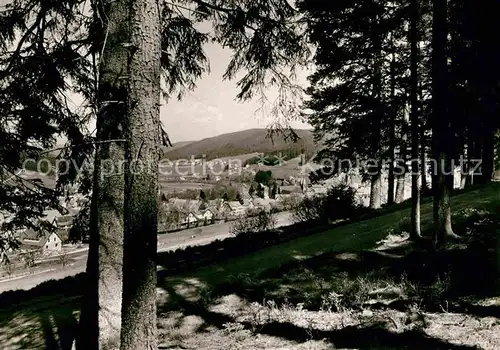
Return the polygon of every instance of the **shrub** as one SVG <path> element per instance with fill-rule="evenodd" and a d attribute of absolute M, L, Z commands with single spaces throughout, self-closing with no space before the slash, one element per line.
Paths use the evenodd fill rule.
<path fill-rule="evenodd" d="M 277 220 L 274 214 L 261 210 L 257 215 L 249 217 L 240 217 L 231 225 L 230 229 L 230 233 L 237 236 L 241 234 L 249 234 L 263 232 L 273 230 L 277 224 Z"/>
<path fill-rule="evenodd" d="M 292 208 L 292 217 L 295 222 L 320 221 L 325 220 L 325 211 L 323 207 L 325 198 L 325 196 L 321 195 L 316 196 L 303 198 L 296 206 Z"/>
<path fill-rule="evenodd" d="M 343 185 L 338 185 L 329 189 L 325 195 L 318 195 L 311 197 L 306 197 L 295 206 L 295 208 L 292 208 L 294 220 L 298 222 L 311 221 L 317 221 L 325 223 L 342 219 L 348 219 L 359 215 L 360 208 L 357 203 L 355 190 L 349 186 Z"/>
<path fill-rule="evenodd" d="M 256 174 L 254 180 L 255 182 L 263 184 L 267 186 L 270 182 L 272 178 L 272 172 L 270 171 L 265 171 L 259 170 Z"/>
<path fill-rule="evenodd" d="M 301 201 L 301 196 L 291 194 L 293 195 L 287 196 L 285 197 L 280 200 L 281 205 L 283 206 L 283 210 L 290 211 L 294 211 L 300 204 L 302 200 Z"/>

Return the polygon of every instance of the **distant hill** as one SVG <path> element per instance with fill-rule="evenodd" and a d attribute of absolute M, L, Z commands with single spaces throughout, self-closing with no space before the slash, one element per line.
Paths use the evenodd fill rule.
<path fill-rule="evenodd" d="M 225 134 L 185 144 L 180 146 L 174 143 L 174 148 L 168 148 L 164 150 L 164 157 L 171 160 L 182 159 L 190 159 L 192 155 L 197 158 L 205 155 L 208 160 L 211 159 L 232 156 L 257 152 L 260 153 L 277 152 L 287 150 L 296 150 L 300 152 L 302 149 L 307 153 L 315 152 L 316 148 L 314 141 L 312 130 L 299 129 L 295 130 L 300 138 L 297 142 L 293 143 L 289 140 L 285 140 L 283 136 L 277 135 L 273 137 L 273 140 L 267 137 L 268 133 L 267 129 L 251 129 L 247 130 Z"/>
<path fill-rule="evenodd" d="M 191 143 L 195 142 L 197 141 L 182 141 L 171 144 L 173 146 L 167 149 L 170 151 L 183 147 Z"/>

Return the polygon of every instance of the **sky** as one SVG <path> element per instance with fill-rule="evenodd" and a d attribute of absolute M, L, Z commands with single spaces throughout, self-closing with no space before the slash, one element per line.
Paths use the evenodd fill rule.
<path fill-rule="evenodd" d="M 224 49 L 218 45 L 212 43 L 206 45 L 206 53 L 210 63 L 210 73 L 202 76 L 197 82 L 195 89 L 185 94 L 181 101 L 174 96 L 167 101 L 161 99 L 160 118 L 163 123 L 172 143 L 184 141 L 194 141 L 227 133 L 254 128 L 267 128 L 273 121 L 273 116 L 262 111 L 260 103 L 257 99 L 245 102 L 238 102 L 235 97 L 239 91 L 236 84 L 238 80 L 223 80 L 223 75 L 231 57 L 230 50 Z M 298 121 L 291 121 L 290 125 L 297 129 L 310 129 L 311 125 Z M 303 70 L 299 75 L 300 83 L 305 86 L 307 71 Z M 76 96 L 70 96 L 74 106 L 78 106 L 83 102 Z M 91 131 L 95 128 L 95 124 L 90 127 Z M 269 89 L 270 95 L 273 95 L 273 90 Z"/>
<path fill-rule="evenodd" d="M 211 73 L 202 77 L 198 82 L 195 90 L 187 94 L 180 102 L 173 98 L 161 107 L 161 119 L 165 126 L 172 142 L 197 140 L 225 133 L 254 128 L 265 128 L 273 121 L 273 117 L 258 111 L 261 102 L 257 101 L 239 102 L 235 99 L 238 92 L 236 81 L 223 81 L 222 77 L 230 59 L 231 52 L 215 44 L 209 44 L 205 50 L 210 61 Z M 296 128 L 311 128 L 308 124 L 294 121 L 290 124 Z"/>

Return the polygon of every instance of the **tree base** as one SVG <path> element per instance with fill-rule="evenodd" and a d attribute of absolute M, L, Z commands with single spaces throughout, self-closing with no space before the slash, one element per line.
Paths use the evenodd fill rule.
<path fill-rule="evenodd" d="M 464 237 L 458 235 L 453 232 L 446 232 L 442 235 L 437 235 L 436 241 L 436 245 L 437 247 L 441 247 L 447 243 L 449 243 L 460 242 L 464 240 Z"/>

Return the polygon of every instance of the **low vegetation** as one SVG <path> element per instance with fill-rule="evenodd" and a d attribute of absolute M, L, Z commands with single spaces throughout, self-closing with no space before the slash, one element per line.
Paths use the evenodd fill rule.
<path fill-rule="evenodd" d="M 356 195 L 356 191 L 351 187 L 344 185 L 330 187 L 326 194 L 320 194 L 310 197 L 306 197 L 302 200 L 295 203 L 286 203 L 292 206 L 294 220 L 298 222 L 318 222 L 325 223 L 354 218 L 358 218 L 363 214 L 367 213 L 367 209 L 359 204 Z"/>
<path fill-rule="evenodd" d="M 239 218 L 234 222 L 232 224 L 230 228 L 230 233 L 236 236 L 268 232 L 274 229 L 277 223 L 277 219 L 274 213 L 268 212 L 264 210 L 259 210 L 256 215 L 248 216 L 244 216 Z"/>

